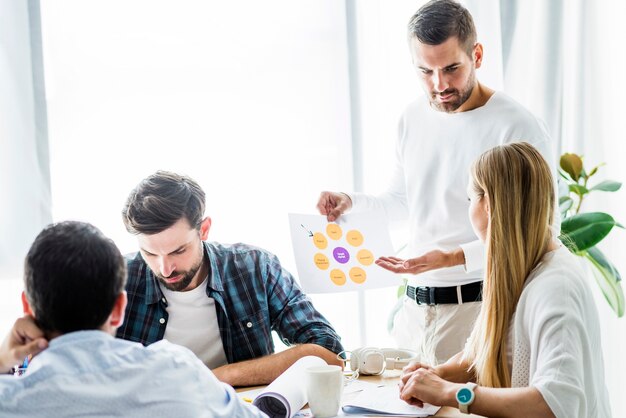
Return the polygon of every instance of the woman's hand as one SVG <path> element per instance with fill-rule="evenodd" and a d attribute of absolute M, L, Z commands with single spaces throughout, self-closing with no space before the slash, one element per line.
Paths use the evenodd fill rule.
<path fill-rule="evenodd" d="M 440 377 L 432 367 L 418 363 L 413 363 L 404 369 L 399 386 L 400 390 L 400 398 L 411 405 L 421 407 L 426 403 L 439 406 L 449 405 L 455 406 L 455 397 L 456 391 L 460 385 L 446 381 Z"/>

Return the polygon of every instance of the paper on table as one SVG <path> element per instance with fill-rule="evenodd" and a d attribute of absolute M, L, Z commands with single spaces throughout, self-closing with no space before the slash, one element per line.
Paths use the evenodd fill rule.
<path fill-rule="evenodd" d="M 436 414 L 440 407 L 426 404 L 421 408 L 410 405 L 406 403 L 399 398 L 399 389 L 395 386 L 383 386 L 385 387 L 370 388 L 366 389 L 362 392 L 351 402 L 343 406 L 342 411 L 347 414 L 358 414 L 365 415 L 369 414 L 382 415 L 414 417 L 425 417 Z"/>
<path fill-rule="evenodd" d="M 252 389 L 244 391 L 238 391 L 237 394 L 239 398 L 246 402 L 252 402 L 261 392 L 265 390 L 265 388 L 255 388 L 257 389 Z"/>
<path fill-rule="evenodd" d="M 289 220 L 293 247 L 299 279 L 304 291 L 308 293 L 330 293 L 395 286 L 401 283 L 401 277 L 378 266 L 374 262 L 379 256 L 389 256 L 395 254 L 389 234 L 386 217 L 384 211 L 369 211 L 343 215 L 335 222 L 329 223 L 324 215 L 289 214 Z"/>
<path fill-rule="evenodd" d="M 307 392 L 305 383 L 305 370 L 309 367 L 326 365 L 327 364 L 323 359 L 313 356 L 306 356 L 297 361 L 277 378 L 264 390 L 254 399 L 253 404 L 266 414 L 271 418 L 292 418 L 307 402 Z"/>
<path fill-rule="evenodd" d="M 352 380 L 344 386 L 343 394 L 346 395 L 354 393 L 361 392 L 367 389 L 374 388 L 382 386 L 374 383 L 358 380 Z"/>

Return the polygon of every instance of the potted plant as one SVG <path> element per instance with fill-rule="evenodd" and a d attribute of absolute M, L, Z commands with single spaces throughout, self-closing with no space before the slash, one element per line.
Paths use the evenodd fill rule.
<path fill-rule="evenodd" d="M 606 237 L 614 227 L 624 228 L 610 215 L 603 212 L 594 212 L 580 213 L 582 202 L 591 192 L 614 192 L 620 189 L 622 183 L 610 180 L 606 180 L 591 186 L 589 182 L 590 178 L 595 175 L 603 164 L 598 165 L 589 171 L 585 170 L 582 159 L 578 154 L 566 153 L 561 156 L 559 174 L 563 181 L 560 188 L 559 205 L 562 218 L 560 239 L 569 249 L 573 253 L 585 258 L 590 262 L 594 276 L 605 298 L 618 317 L 624 316 L 624 296 L 621 286 L 621 277 L 617 269 L 600 250 L 596 245 Z"/>

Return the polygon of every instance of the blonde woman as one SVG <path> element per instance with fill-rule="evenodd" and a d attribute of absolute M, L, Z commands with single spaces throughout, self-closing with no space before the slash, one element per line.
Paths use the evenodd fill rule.
<path fill-rule="evenodd" d="M 485 416 L 511 417 L 608 418 L 611 414 L 605 383 L 598 315 L 584 272 L 577 259 L 556 239 L 552 227 L 555 210 L 555 194 L 549 166 L 537 150 L 527 143 L 515 143 L 497 147 L 482 154 L 472 167 L 468 190 L 470 202 L 469 216 L 476 234 L 486 244 L 487 252 L 482 305 L 480 314 L 464 350 L 445 363 L 434 368 L 417 363 L 405 368 L 400 385 L 400 397 L 411 404 L 420 405 L 424 402 L 458 407 L 463 411 Z"/>

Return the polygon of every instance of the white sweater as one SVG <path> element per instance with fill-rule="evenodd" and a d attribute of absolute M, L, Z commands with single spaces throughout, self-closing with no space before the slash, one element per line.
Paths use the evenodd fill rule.
<path fill-rule="evenodd" d="M 469 201 L 466 193 L 471 164 L 485 151 L 497 145 L 523 140 L 536 146 L 555 170 L 553 155 L 545 125 L 527 110 L 504 93 L 496 92 L 484 106 L 466 112 L 450 113 L 432 110 L 425 95 L 409 105 L 401 117 L 396 148 L 396 165 L 390 186 L 386 192 L 378 196 L 355 193 L 350 194 L 354 212 L 382 207 L 390 220 L 408 219 L 410 231 L 409 245 L 410 257 L 415 257 L 433 249 L 452 250 L 461 246 L 465 252 L 466 265 L 436 270 L 409 277 L 409 284 L 423 286 L 453 286 L 481 280 L 484 261 L 484 248 L 473 232 L 468 216 Z"/>
<path fill-rule="evenodd" d="M 578 258 L 562 247 L 547 254 L 539 265 L 530 275 L 520 298 L 512 324 L 513 348 L 512 387 L 534 386 L 539 390 L 557 418 L 611 418 L 609 399 L 604 380 L 604 370 L 598 313 L 587 281 L 594 278 L 586 276 Z"/>

